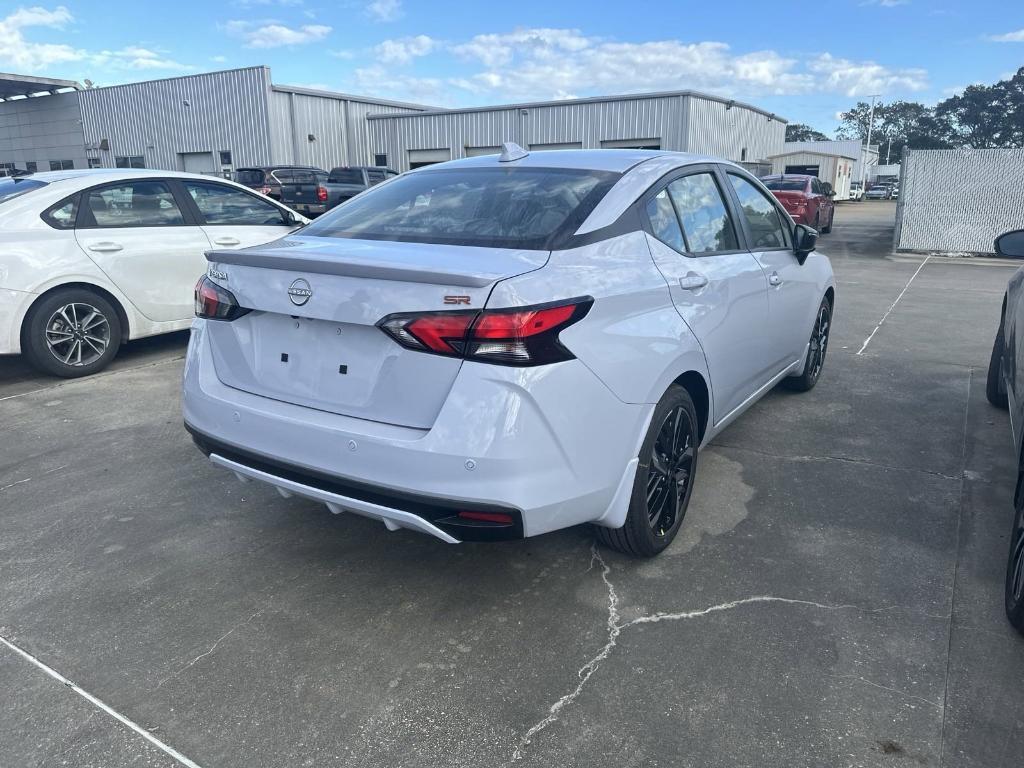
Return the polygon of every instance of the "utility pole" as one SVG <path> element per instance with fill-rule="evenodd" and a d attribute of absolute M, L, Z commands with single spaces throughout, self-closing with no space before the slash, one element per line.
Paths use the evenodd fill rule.
<path fill-rule="evenodd" d="M 861 174 L 861 188 L 865 191 L 868 160 L 873 127 L 873 119 L 876 99 L 880 97 L 880 94 L 871 95 L 871 104 L 869 116 L 869 121 L 866 144 L 862 153 Z"/>

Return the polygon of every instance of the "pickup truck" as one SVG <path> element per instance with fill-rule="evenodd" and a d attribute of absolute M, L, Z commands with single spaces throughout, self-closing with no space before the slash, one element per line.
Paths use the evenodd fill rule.
<path fill-rule="evenodd" d="M 282 183 L 281 188 L 281 202 L 307 216 L 316 217 L 368 188 L 397 175 L 396 171 L 387 168 L 367 166 L 334 167 L 329 173 L 318 170 L 311 170 L 304 173 L 296 171 L 291 183 Z"/>

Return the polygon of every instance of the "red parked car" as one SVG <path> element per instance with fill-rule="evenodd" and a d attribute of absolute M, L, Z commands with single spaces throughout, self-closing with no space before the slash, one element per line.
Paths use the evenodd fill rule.
<path fill-rule="evenodd" d="M 805 224 L 824 234 L 831 233 L 834 219 L 834 193 L 830 184 L 821 181 L 816 177 L 808 175 L 785 174 L 767 176 L 760 179 L 780 202 L 796 223 Z"/>

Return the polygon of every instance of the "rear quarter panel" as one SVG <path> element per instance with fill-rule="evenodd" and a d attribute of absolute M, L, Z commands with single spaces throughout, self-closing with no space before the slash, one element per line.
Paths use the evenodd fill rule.
<path fill-rule="evenodd" d="M 594 304 L 586 318 L 561 333 L 561 340 L 621 401 L 628 403 L 656 403 L 675 379 L 687 371 L 698 371 L 710 388 L 704 355 L 699 344 L 674 307 L 665 279 L 653 263 L 642 232 L 638 231 L 575 249 L 553 252 L 546 266 L 533 272 L 500 282 L 495 287 L 488 302 L 489 307 L 519 306 L 584 296 L 594 297 Z"/>

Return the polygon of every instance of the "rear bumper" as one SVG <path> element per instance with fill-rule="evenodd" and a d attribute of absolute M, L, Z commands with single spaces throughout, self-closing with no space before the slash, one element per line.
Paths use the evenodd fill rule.
<path fill-rule="evenodd" d="M 328 209 L 326 204 L 288 203 L 292 208 L 306 216 L 317 216 L 324 213 Z"/>
<path fill-rule="evenodd" d="M 227 387 L 217 378 L 204 321 L 195 321 L 184 373 L 183 410 L 185 421 L 200 447 L 220 466 L 288 492 L 322 501 L 335 511 L 348 510 L 382 520 L 389 526 L 414 528 L 447 541 L 511 538 L 534 535 L 590 521 L 621 525 L 637 454 L 653 405 L 623 404 L 578 360 L 525 370 L 465 362 L 432 428 L 415 429 L 359 419 L 287 403 Z M 501 529 L 449 519 L 460 510 L 501 512 L 513 515 L 514 525 Z"/>

